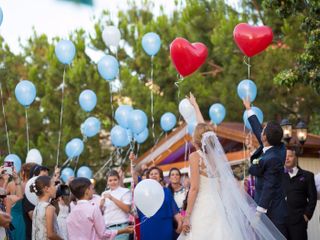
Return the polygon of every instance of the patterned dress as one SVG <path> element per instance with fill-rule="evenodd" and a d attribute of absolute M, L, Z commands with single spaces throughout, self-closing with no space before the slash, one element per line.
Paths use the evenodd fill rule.
<path fill-rule="evenodd" d="M 48 239 L 47 234 L 46 214 L 46 211 L 47 207 L 51 204 L 48 202 L 39 202 L 36 206 L 33 213 L 32 235 L 32 240 L 44 240 Z M 59 231 L 56 214 L 54 217 L 54 231 L 59 235 Z"/>

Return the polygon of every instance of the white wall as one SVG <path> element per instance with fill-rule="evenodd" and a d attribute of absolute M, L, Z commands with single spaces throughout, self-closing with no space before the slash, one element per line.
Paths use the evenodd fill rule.
<path fill-rule="evenodd" d="M 319 220 L 320 214 L 320 201 L 318 201 L 314 214 L 308 226 L 308 239 L 311 240 L 316 240 L 320 239 L 320 224 Z M 299 160 L 299 164 L 301 168 L 312 172 L 316 174 L 320 172 L 320 158 L 300 158 Z"/>

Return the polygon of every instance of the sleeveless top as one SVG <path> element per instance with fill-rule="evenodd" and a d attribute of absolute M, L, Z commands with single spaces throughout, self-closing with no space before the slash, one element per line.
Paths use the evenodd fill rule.
<path fill-rule="evenodd" d="M 47 234 L 46 212 L 47 207 L 51 204 L 50 203 L 41 201 L 36 206 L 33 213 L 32 232 L 32 240 L 44 240 L 48 239 Z M 59 229 L 58 227 L 56 215 L 54 215 L 54 230 L 58 235 L 59 233 Z"/>

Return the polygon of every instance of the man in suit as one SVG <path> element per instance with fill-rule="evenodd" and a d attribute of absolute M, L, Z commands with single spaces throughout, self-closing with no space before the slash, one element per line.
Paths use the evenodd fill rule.
<path fill-rule="evenodd" d="M 288 208 L 288 217 L 286 223 L 286 227 L 288 234 L 287 240 L 307 240 L 307 229 L 308 221 L 311 219 L 316 206 L 317 200 L 317 193 L 314 178 L 314 174 L 308 171 L 301 169 L 298 165 L 298 161 L 295 150 L 289 150 L 288 148 L 286 157 L 285 168 L 285 173 L 283 177 L 283 185 L 285 192 Z"/>
<path fill-rule="evenodd" d="M 248 120 L 256 137 L 260 144 L 260 146 L 251 157 L 251 165 L 248 172 L 253 176 L 255 176 L 255 192 L 254 199 L 257 204 L 257 214 L 266 214 L 273 223 L 284 236 L 287 237 L 285 225 L 287 214 L 287 206 L 281 180 L 284 173 L 284 168 L 283 168 L 286 158 L 286 150 L 285 146 L 282 142 L 283 132 L 280 124 L 273 122 L 268 122 L 263 129 L 257 117 L 251 107 L 251 103 L 245 99 L 243 102 L 248 114 Z"/>

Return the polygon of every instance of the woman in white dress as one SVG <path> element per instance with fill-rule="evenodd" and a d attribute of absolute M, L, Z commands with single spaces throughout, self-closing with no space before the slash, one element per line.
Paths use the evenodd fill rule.
<path fill-rule="evenodd" d="M 230 240 L 252 240 L 256 239 L 273 240 L 278 240 L 285 239 L 268 218 L 265 214 L 256 213 L 256 205 L 253 200 L 244 190 L 240 188 L 234 176 L 223 149 L 211 125 L 205 123 L 195 99 L 190 93 L 190 103 L 195 107 L 198 124 L 194 132 L 193 139 L 193 143 L 197 151 L 192 153 L 189 158 L 191 181 L 191 185 L 187 202 L 186 216 L 183 221 L 183 232 L 178 239 L 199 240 Z"/>

